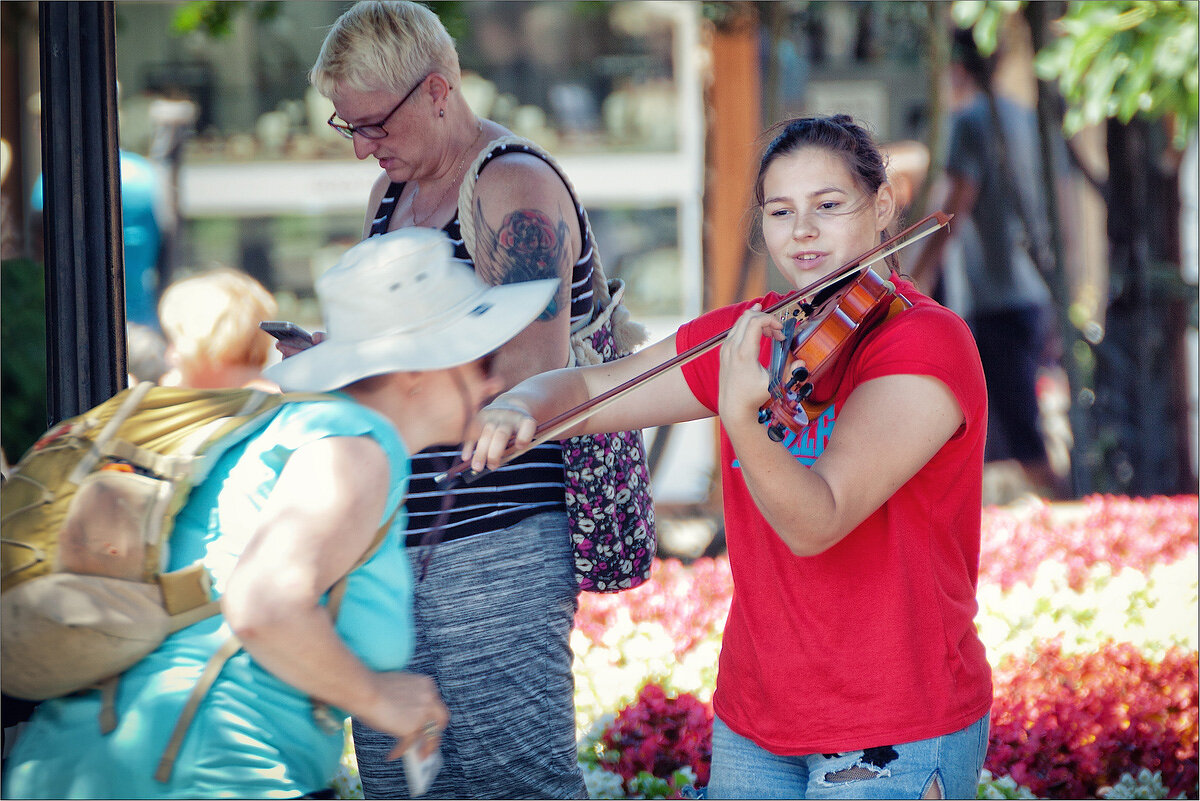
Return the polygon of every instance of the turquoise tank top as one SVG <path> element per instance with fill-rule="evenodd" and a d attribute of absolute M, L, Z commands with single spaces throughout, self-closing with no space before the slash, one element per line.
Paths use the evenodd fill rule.
<path fill-rule="evenodd" d="M 294 797 L 326 788 L 336 771 L 343 746 L 342 729 L 326 730 L 315 720 L 310 699 L 263 669 L 243 650 L 227 663 L 197 712 L 168 783 L 158 783 L 153 775 L 186 699 L 211 654 L 231 635 L 221 615 L 182 630 L 122 676 L 117 696 L 118 726 L 109 736 L 99 733 L 99 692 L 84 693 L 43 702 L 17 739 L 6 765 L 3 797 L 242 798 Z M 408 453 L 390 422 L 379 414 L 348 400 L 284 404 L 261 432 L 224 455 L 207 478 L 191 495 L 177 518 L 168 569 L 177 569 L 202 559 L 213 576 L 214 595 L 220 594 L 256 525 L 257 516 L 291 453 L 307 444 L 331 436 L 368 436 L 383 446 L 391 467 L 391 488 L 381 526 L 401 504 L 408 479 Z M 401 506 L 383 544 L 367 562 L 351 573 L 336 624 L 337 633 L 367 666 L 377 671 L 403 669 L 413 651 L 412 576 L 404 545 L 405 514 Z M 334 710 L 339 723 L 346 714 Z"/>

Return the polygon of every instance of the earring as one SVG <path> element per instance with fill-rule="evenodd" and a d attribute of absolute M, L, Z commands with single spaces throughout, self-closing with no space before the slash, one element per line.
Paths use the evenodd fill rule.
<path fill-rule="evenodd" d="M 441 118 L 445 116 L 445 110 L 440 108 L 439 113 L 439 117 Z"/>

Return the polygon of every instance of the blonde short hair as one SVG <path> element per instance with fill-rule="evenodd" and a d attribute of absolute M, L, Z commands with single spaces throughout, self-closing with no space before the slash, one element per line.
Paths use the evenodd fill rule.
<path fill-rule="evenodd" d="M 329 97 L 340 86 L 363 92 L 386 90 L 404 92 L 430 72 L 439 71 L 454 79 L 459 77 L 459 61 L 453 40 L 436 14 L 423 5 L 405 0 L 365 0 L 357 3 L 338 18 L 327 35 L 309 75 L 310 82 L 322 95 Z"/>
<path fill-rule="evenodd" d="M 276 317 L 278 308 L 275 300 L 260 283 L 245 273 L 227 268 L 219 268 L 172 283 L 164 293 L 159 304 L 159 318 L 164 335 L 179 357 L 187 363 L 262 368 L 267 362 L 273 346 L 273 339 L 258 327 L 261 321 Z"/>

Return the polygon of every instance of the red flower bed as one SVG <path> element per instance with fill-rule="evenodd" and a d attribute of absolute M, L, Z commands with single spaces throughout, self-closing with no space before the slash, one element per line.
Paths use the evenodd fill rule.
<path fill-rule="evenodd" d="M 1042 798 L 1097 798 L 1099 790 L 1143 769 L 1160 772 L 1170 795 L 1196 797 L 1198 777 L 1198 653 L 1172 648 L 1159 663 L 1148 660 L 1134 645 L 1109 642 L 1092 654 L 1064 654 L 1057 643 L 1042 644 L 1036 656 L 1006 660 L 996 668 L 991 740 L 986 766 L 995 776 L 1009 776 Z M 1004 590 L 1032 581 L 1043 560 L 1066 564 L 1071 587 L 1080 590 L 1093 567 L 1106 562 L 1115 574 L 1128 566 L 1145 573 L 1157 565 L 1174 563 L 1197 548 L 1197 496 L 1138 498 L 1091 496 L 1075 507 L 1038 507 L 1031 512 L 995 507 L 984 508 L 980 584 L 999 584 Z M 657 622 L 674 638 L 676 656 L 684 656 L 699 642 L 722 630 L 733 592 L 727 557 L 697 560 L 688 567 L 673 559 L 657 562 L 650 580 L 640 588 L 616 594 L 582 593 L 576 624 L 596 644 L 624 611 L 634 623 Z M 627 780 L 645 770 L 663 778 L 682 765 L 692 765 L 701 787 L 707 783 L 711 744 L 711 710 L 689 696 L 668 700 L 658 686 L 647 685 L 636 702 L 621 712 L 602 738 L 606 749 L 621 756 L 611 768 Z"/>
<path fill-rule="evenodd" d="M 1071 588 L 1080 590 L 1090 570 L 1098 563 L 1109 563 L 1114 574 L 1127 566 L 1145 572 L 1155 565 L 1172 563 L 1197 548 L 1197 496 L 1138 498 L 1093 495 L 1083 499 L 1081 513 L 1065 516 L 1049 504 L 1026 514 L 1004 507 L 986 507 L 983 511 L 980 568 L 980 583 L 997 583 L 1006 591 L 1021 582 L 1031 584 L 1039 564 L 1049 559 L 1068 565 Z M 635 623 L 657 621 L 675 639 L 677 656 L 686 653 L 711 632 L 722 630 L 732 595 L 732 583 L 727 556 L 702 558 L 685 567 L 676 559 L 657 560 L 649 581 L 635 589 L 613 594 L 582 593 L 575 626 L 594 643 L 598 643 L 623 608 Z"/>
<path fill-rule="evenodd" d="M 1196 794 L 1198 774 L 1197 759 L 1197 653 L 1171 649 L 1160 663 L 1149 662 L 1133 645 L 1110 643 L 1093 654 L 1063 654 L 1057 644 L 1050 643 L 1033 660 L 1008 660 L 997 669 L 989 751 L 985 765 L 994 775 L 1009 776 L 1041 798 L 1096 798 L 1100 788 L 1116 783 L 1124 772 L 1136 775 L 1142 768 L 1161 772 L 1171 797 Z"/>
<path fill-rule="evenodd" d="M 660 778 L 668 779 L 681 767 L 691 767 L 696 776 L 696 786 L 706 786 L 709 780 L 712 751 L 712 727 L 713 715 L 711 708 L 687 693 L 669 699 L 659 686 L 651 684 L 643 687 L 636 701 L 623 709 L 600 738 L 606 750 L 619 754 L 619 760 L 608 768 L 622 776 L 628 782 L 644 770 Z"/>
<path fill-rule="evenodd" d="M 1030 513 L 1020 514 L 1006 507 L 986 507 L 983 511 L 980 569 L 980 583 L 998 583 L 1005 592 L 1019 582 L 1031 584 L 1039 564 L 1049 559 L 1067 565 L 1069 585 L 1076 591 L 1081 589 L 1092 567 L 1098 563 L 1108 563 L 1115 574 L 1127 566 L 1143 572 L 1156 565 L 1174 562 L 1197 547 L 1197 496 L 1137 498 L 1095 495 L 1083 499 L 1081 513 L 1065 515 L 1048 504 Z"/>

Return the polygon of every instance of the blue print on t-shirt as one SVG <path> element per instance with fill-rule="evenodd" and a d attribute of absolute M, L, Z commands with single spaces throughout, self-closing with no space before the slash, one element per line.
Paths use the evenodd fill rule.
<path fill-rule="evenodd" d="M 817 418 L 801 429 L 800 435 L 789 430 L 780 444 L 787 449 L 798 461 L 807 466 L 811 466 L 822 453 L 833 431 L 835 423 L 835 404 L 831 404 L 817 416 Z M 740 469 L 740 461 L 735 458 L 731 465 L 735 469 Z"/>

